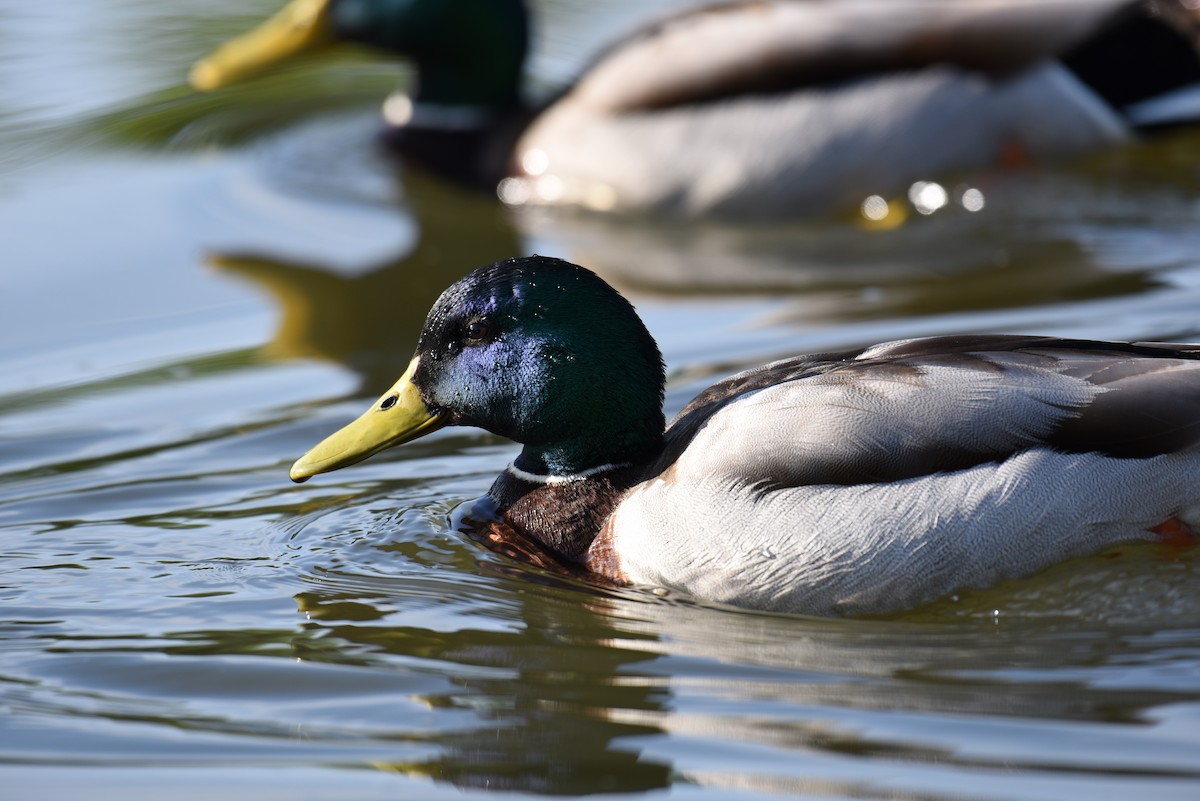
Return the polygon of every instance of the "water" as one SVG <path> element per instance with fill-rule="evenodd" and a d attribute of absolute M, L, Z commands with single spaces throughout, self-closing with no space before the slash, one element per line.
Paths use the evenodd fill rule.
<path fill-rule="evenodd" d="M 376 396 L 404 368 L 424 312 L 441 288 L 474 266 L 522 252 L 563 255 L 599 270 L 633 299 L 663 348 L 670 368 L 669 413 L 718 375 L 780 355 L 931 333 L 1005 331 L 1136 339 L 1200 339 L 1196 137 L 1178 137 L 1058 170 L 963 176 L 988 198 L 984 211 L 947 210 L 890 232 L 864 231 L 851 216 L 755 230 L 520 215 L 407 172 L 396 177 L 369 152 L 378 99 L 404 74 L 389 64 L 351 55 L 215 99 L 193 95 L 180 85 L 192 58 L 271 10 L 272 2 L 66 2 L 39 7 L 2 0 L 0 7 L 0 223 L 6 291 L 0 295 L 0 791 L 3 798 L 446 798 L 591 794 L 687 798 L 1194 799 L 1200 791 L 1200 556 L 1195 548 L 1132 546 L 884 620 L 815 620 L 713 608 L 640 590 L 606 591 L 543 574 L 484 550 L 452 526 L 456 507 L 482 494 L 514 447 L 481 432 L 453 429 L 300 487 L 286 481 L 289 462 Z M 544 87 L 564 79 L 608 32 L 629 26 L 642 4 L 616 0 L 582 7 L 546 1 L 534 78 Z"/>

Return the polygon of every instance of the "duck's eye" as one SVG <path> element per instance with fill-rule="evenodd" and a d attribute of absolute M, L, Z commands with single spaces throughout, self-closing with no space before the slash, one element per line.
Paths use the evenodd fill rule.
<path fill-rule="evenodd" d="M 492 323 L 486 318 L 480 318 L 470 321 L 465 325 L 463 338 L 464 344 L 471 345 L 477 345 L 493 339 Z"/>

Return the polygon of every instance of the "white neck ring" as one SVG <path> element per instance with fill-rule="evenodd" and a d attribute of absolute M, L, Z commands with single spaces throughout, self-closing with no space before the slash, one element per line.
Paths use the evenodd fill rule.
<path fill-rule="evenodd" d="M 532 483 L 551 485 L 566 484 L 584 480 L 592 476 L 630 466 L 632 463 L 603 464 L 576 473 L 566 474 L 539 474 L 528 472 L 516 467 L 514 462 L 507 467 L 507 472 L 521 480 Z"/>

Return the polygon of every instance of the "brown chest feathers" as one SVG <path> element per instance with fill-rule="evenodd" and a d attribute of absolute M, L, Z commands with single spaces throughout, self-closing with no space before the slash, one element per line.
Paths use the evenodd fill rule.
<path fill-rule="evenodd" d="M 629 485 L 623 470 L 614 471 L 576 480 L 548 482 L 529 481 L 505 470 L 494 482 L 488 494 L 498 504 L 498 512 L 502 519 L 519 532 L 543 545 L 564 561 L 580 562 Z"/>

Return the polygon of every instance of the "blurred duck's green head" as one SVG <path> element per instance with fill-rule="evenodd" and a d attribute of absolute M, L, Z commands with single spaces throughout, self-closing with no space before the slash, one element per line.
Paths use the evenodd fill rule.
<path fill-rule="evenodd" d="M 419 82 L 414 98 L 427 103 L 496 107 L 516 105 L 521 72 L 528 45 L 528 19 L 523 0 L 294 0 L 257 28 L 226 43 L 194 66 L 189 79 L 198 90 L 209 91 L 243 80 L 297 56 L 319 50 L 339 42 L 354 42 L 412 59 L 418 68 Z"/>
<path fill-rule="evenodd" d="M 448 424 L 477 426 L 525 445 L 516 466 L 533 473 L 570 475 L 596 467 L 640 460 L 660 446 L 664 425 L 662 409 L 664 370 L 658 348 L 631 305 L 594 273 L 564 261 L 536 256 L 506 261 L 477 270 L 447 289 L 431 309 L 408 370 L 364 415 L 314 448 L 292 466 L 291 477 L 297 481 L 354 463 L 388 447 L 406 442 Z"/>

